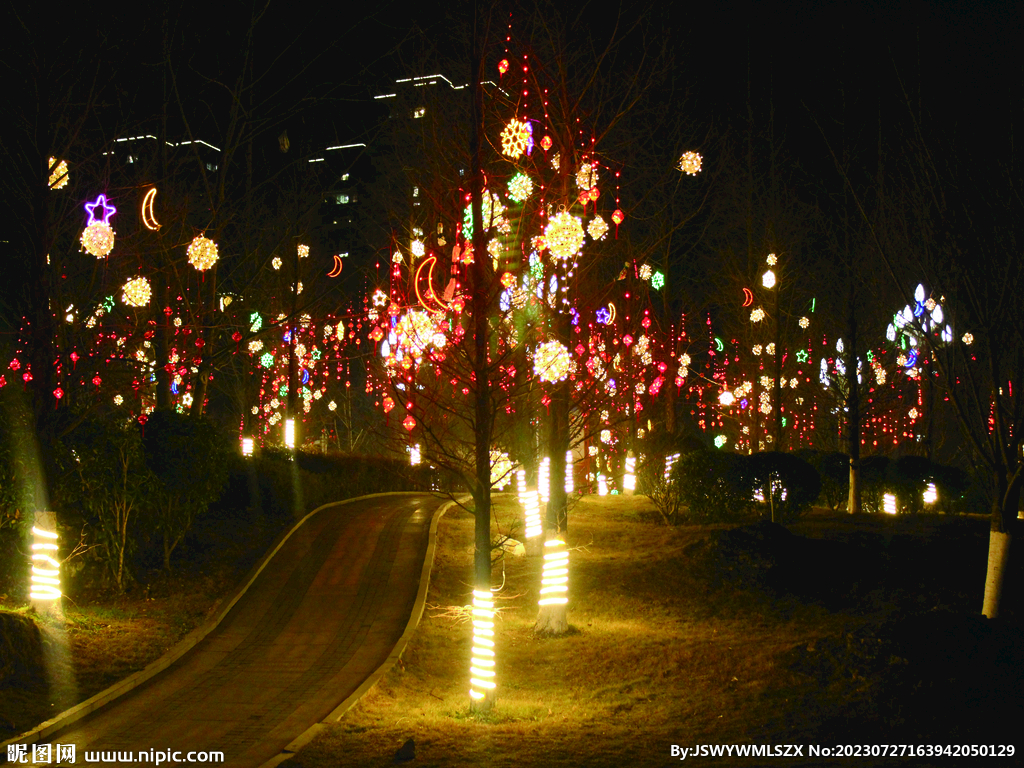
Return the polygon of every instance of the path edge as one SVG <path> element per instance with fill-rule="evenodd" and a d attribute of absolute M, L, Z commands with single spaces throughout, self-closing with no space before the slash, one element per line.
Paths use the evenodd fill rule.
<path fill-rule="evenodd" d="M 36 744 L 135 689 L 172 665 L 200 642 L 220 624 L 234 606 L 244 595 L 287 540 L 309 519 L 323 510 L 373 498 L 391 496 L 430 495 L 432 491 L 395 491 L 365 495 L 321 505 L 308 513 L 285 532 L 279 535 L 266 554 L 249 572 L 242 585 L 225 605 L 223 597 L 213 608 L 214 616 L 180 640 L 165 653 L 145 667 L 30 730 L 0 743 L 0 764 L 6 763 L 7 746 L 17 744 Z M 431 525 L 431 547 L 436 527 L 436 520 Z M 456 502 L 449 502 L 440 506 L 446 509 Z M 422 605 L 418 602 L 416 607 L 422 614 Z M 395 663 L 390 658 L 386 664 Z"/>

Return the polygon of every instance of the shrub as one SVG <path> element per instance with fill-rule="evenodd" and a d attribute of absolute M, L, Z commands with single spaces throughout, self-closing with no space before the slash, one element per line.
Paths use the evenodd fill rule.
<path fill-rule="evenodd" d="M 818 472 L 809 462 L 794 454 L 779 452 L 762 452 L 747 457 L 748 473 L 753 489 L 760 490 L 765 500 L 759 510 L 762 517 L 774 517 L 775 522 L 783 523 L 795 520 L 807 511 L 821 493 L 821 483 Z"/>
<path fill-rule="evenodd" d="M 666 523 L 672 525 L 678 522 L 682 501 L 680 490 L 680 484 L 671 479 L 665 480 L 665 458 L 659 455 L 646 457 L 638 472 L 638 492 L 646 496 L 651 500 Z"/>
<path fill-rule="evenodd" d="M 860 459 L 861 500 L 863 512 L 883 513 L 883 496 L 888 490 L 887 476 L 890 461 L 887 456 L 876 455 Z"/>
<path fill-rule="evenodd" d="M 673 466 L 670 481 L 678 484 L 680 497 L 685 508 L 684 521 L 699 523 L 726 522 L 742 518 L 749 513 L 752 502 L 752 487 L 747 458 L 733 453 L 709 449 L 703 449 L 683 455 Z"/>
<path fill-rule="evenodd" d="M 819 498 L 828 508 L 834 512 L 847 502 L 849 493 L 849 455 L 842 452 L 830 452 L 808 451 L 805 456 L 803 452 L 796 454 L 803 457 L 817 470 L 821 485 L 821 491 Z"/>

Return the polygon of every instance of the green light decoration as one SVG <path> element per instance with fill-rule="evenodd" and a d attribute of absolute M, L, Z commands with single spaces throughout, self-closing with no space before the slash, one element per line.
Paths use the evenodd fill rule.
<path fill-rule="evenodd" d="M 311 359 L 315 361 L 319 361 L 322 356 L 321 350 L 318 348 L 314 348 L 311 354 Z"/>
<path fill-rule="evenodd" d="M 257 333 L 262 327 L 262 319 L 258 312 L 253 311 L 249 317 L 251 325 L 250 332 Z"/>
<path fill-rule="evenodd" d="M 106 312 L 112 311 L 115 305 L 115 300 L 113 296 L 109 296 L 104 299 L 103 305 Z"/>
<path fill-rule="evenodd" d="M 808 362 L 809 357 L 809 353 L 805 350 L 801 349 L 796 354 L 797 362 L 804 363 Z"/>
<path fill-rule="evenodd" d="M 811 313 L 814 313 L 815 311 L 816 298 L 812 298 L 811 303 L 811 310 L 810 308 Z"/>
<path fill-rule="evenodd" d="M 872 350 L 868 350 L 866 354 L 866 357 L 869 363 L 873 361 L 874 356 Z"/>
<path fill-rule="evenodd" d="M 781 422 L 781 424 L 783 428 L 787 426 L 787 419 L 786 417 L 782 417 Z"/>
<path fill-rule="evenodd" d="M 260 363 L 263 367 L 267 368 L 271 368 L 274 363 L 274 357 L 272 353 L 267 352 L 262 355 L 260 359 Z"/>
<path fill-rule="evenodd" d="M 278 392 L 281 397 L 283 397 L 287 396 L 289 390 L 287 385 L 283 385 L 279 388 Z"/>
<path fill-rule="evenodd" d="M 726 445 L 727 441 L 727 437 L 724 435 L 719 435 L 714 438 L 714 443 L 716 447 L 720 449 Z"/>
<path fill-rule="evenodd" d="M 531 277 L 538 280 L 543 278 L 544 269 L 543 264 L 538 254 L 534 253 L 531 253 L 529 261 L 530 265 L 530 273 Z"/>
<path fill-rule="evenodd" d="M 659 271 L 655 271 L 651 277 L 650 284 L 654 289 L 659 290 L 664 286 L 665 282 L 665 278 L 663 274 Z"/>
<path fill-rule="evenodd" d="M 721 353 L 724 349 L 724 343 L 717 335 L 714 339 L 717 351 Z"/>
<path fill-rule="evenodd" d="M 522 173 L 518 173 L 508 181 L 508 187 L 509 197 L 517 203 L 523 203 L 531 196 L 533 189 L 533 183 L 529 176 Z"/>

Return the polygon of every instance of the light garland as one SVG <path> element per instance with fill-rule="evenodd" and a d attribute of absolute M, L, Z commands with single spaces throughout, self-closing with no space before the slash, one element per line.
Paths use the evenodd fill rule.
<path fill-rule="evenodd" d="M 194 238 L 187 248 L 187 252 L 189 263 L 193 265 L 198 271 L 204 271 L 214 265 L 219 258 L 217 245 L 211 240 L 201 235 Z"/>
<path fill-rule="evenodd" d="M 551 605 L 565 605 L 568 601 L 568 573 L 569 555 L 565 548 L 565 541 L 556 538 L 545 542 L 544 564 L 542 570 L 542 583 L 538 605 L 542 606 Z"/>
<path fill-rule="evenodd" d="M 59 548 L 57 542 L 58 534 L 33 525 L 32 532 L 34 537 L 31 558 L 33 562 L 30 583 L 30 599 L 35 600 L 55 600 L 61 598 L 59 571 L 60 563 L 55 557 Z"/>
<path fill-rule="evenodd" d="M 696 175 L 701 171 L 702 165 L 702 156 L 698 153 L 692 151 L 688 151 L 681 156 L 677 166 L 679 170 L 689 175 Z"/>
<path fill-rule="evenodd" d="M 545 229 L 544 238 L 547 247 L 555 258 L 565 261 L 579 252 L 584 242 L 584 233 L 580 219 L 564 211 L 551 218 Z"/>
<path fill-rule="evenodd" d="M 472 618 L 474 628 L 471 664 L 470 694 L 471 698 L 478 701 L 484 699 L 496 686 L 495 678 L 494 605 L 492 593 L 484 590 L 473 590 L 473 599 Z"/>
<path fill-rule="evenodd" d="M 542 526 L 539 508 L 538 490 L 529 491 L 526 486 L 525 471 L 521 469 L 517 471 L 519 491 L 519 500 L 524 509 L 524 537 L 528 540 L 532 539 L 542 533 Z"/>
<path fill-rule="evenodd" d="M 143 277 L 138 277 L 130 280 L 123 286 L 122 301 L 126 304 L 135 307 L 141 307 L 145 306 L 149 303 L 151 296 L 151 289 L 149 281 Z"/>
<path fill-rule="evenodd" d="M 572 451 L 570 450 L 566 452 L 565 475 L 565 480 L 564 489 L 567 495 L 571 495 L 574 491 L 574 465 Z"/>
<path fill-rule="evenodd" d="M 549 500 L 550 496 L 550 457 L 544 457 L 541 462 L 538 469 L 538 491 L 541 501 L 546 504 Z"/>
<path fill-rule="evenodd" d="M 540 344 L 534 354 L 534 372 L 545 382 L 554 383 L 565 379 L 569 372 L 572 362 L 570 354 L 567 348 L 556 339 Z"/>
<path fill-rule="evenodd" d="M 886 514 L 895 515 L 897 514 L 896 499 L 895 495 L 888 493 L 883 495 L 883 510 Z"/>

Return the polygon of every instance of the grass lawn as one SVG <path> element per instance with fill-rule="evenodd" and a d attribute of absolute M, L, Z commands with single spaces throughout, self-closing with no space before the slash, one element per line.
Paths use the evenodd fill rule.
<path fill-rule="evenodd" d="M 570 513 L 570 633 L 557 639 L 533 635 L 540 564 L 532 558 L 510 557 L 495 571 L 502 616 L 497 623 L 498 703 L 491 714 L 468 714 L 469 624 L 459 607 L 470 603 L 473 520 L 456 509 L 440 521 L 439 543 L 425 617 L 401 662 L 358 705 L 292 758 L 304 768 L 392 765 L 396 750 L 413 737 L 417 766 L 630 766 L 679 764 L 670 754 L 671 744 L 796 744 L 805 745 L 876 744 L 898 737 L 901 743 L 980 743 L 984 736 L 1012 744 L 1013 730 L 990 727 L 994 711 L 1020 716 L 1019 630 L 1000 621 L 997 632 L 970 615 L 981 608 L 987 521 L 933 516 L 902 519 L 814 515 L 785 531 L 769 527 L 664 527 L 647 500 L 640 497 L 587 497 Z M 772 765 L 849 765 L 844 760 L 769 760 Z M 516 513 L 507 500 L 498 503 L 499 522 Z M 1007 613 L 1013 614 L 1020 592 L 1010 588 Z M 931 761 L 902 759 L 891 764 L 926 765 Z"/>

